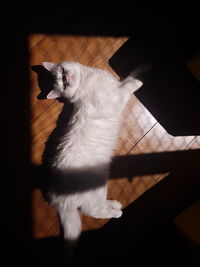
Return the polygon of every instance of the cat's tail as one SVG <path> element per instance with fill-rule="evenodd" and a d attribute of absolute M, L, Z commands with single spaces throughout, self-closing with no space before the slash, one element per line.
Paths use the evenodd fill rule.
<path fill-rule="evenodd" d="M 152 64 L 150 63 L 147 63 L 143 64 L 139 66 L 132 71 L 131 72 L 128 76 L 127 78 L 130 77 L 141 80 L 143 80 L 143 75 L 152 70 Z"/>
<path fill-rule="evenodd" d="M 80 234 L 81 230 L 81 224 L 80 215 L 78 209 L 72 209 L 74 210 L 69 209 L 65 209 L 63 213 L 63 214 L 59 215 L 61 216 L 61 222 L 63 229 L 64 235 L 64 239 L 74 241 L 72 240 L 77 240 Z"/>
<path fill-rule="evenodd" d="M 76 247 L 77 242 L 79 238 L 81 231 L 81 223 L 80 214 L 78 209 L 72 209 L 74 210 L 69 209 L 65 209 L 63 213 L 63 210 L 60 214 L 60 218 L 63 230 L 64 239 L 63 254 L 65 263 L 69 264 L 68 265 L 72 264 Z"/>

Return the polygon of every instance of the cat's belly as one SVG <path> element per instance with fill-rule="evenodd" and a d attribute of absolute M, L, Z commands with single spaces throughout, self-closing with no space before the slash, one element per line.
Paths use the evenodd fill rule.
<path fill-rule="evenodd" d="M 63 168 L 91 166 L 102 164 L 110 162 L 112 155 L 114 147 L 115 148 L 118 131 L 119 126 L 118 121 L 116 124 L 116 117 L 112 120 L 108 120 L 104 121 L 100 120 L 90 120 L 86 123 L 81 125 L 82 124 L 74 125 L 78 128 L 72 128 L 68 134 L 66 140 L 64 137 L 61 145 L 62 149 L 59 150 L 56 156 L 56 164 L 54 164 L 60 168 Z"/>
<path fill-rule="evenodd" d="M 84 147 L 85 146 L 75 148 L 74 146 L 73 150 L 69 149 L 65 154 L 57 158 L 58 164 L 64 168 L 73 168 L 100 165 L 103 164 L 110 162 L 112 155 L 113 150 L 113 146 L 102 146 L 101 144 L 97 143 L 96 142 L 95 146 L 92 145 Z"/>
<path fill-rule="evenodd" d="M 116 138 L 112 136 L 110 139 L 103 137 L 100 139 L 93 138 L 81 140 L 76 140 L 75 142 L 58 153 L 56 157 L 56 165 L 60 168 L 71 168 L 71 167 L 75 168 L 80 167 L 100 165 L 102 164 L 109 163 L 111 159 L 113 152 L 114 147 L 115 149 Z"/>

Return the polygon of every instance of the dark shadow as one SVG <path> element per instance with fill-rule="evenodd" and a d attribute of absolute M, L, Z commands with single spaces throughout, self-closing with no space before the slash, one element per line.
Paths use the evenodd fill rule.
<path fill-rule="evenodd" d="M 50 171 L 48 167 L 44 165 L 40 166 L 35 166 L 31 165 L 32 172 L 33 188 L 38 188 L 42 191 L 44 199 L 48 200 L 48 193 L 52 191 L 53 192 L 58 195 L 68 195 L 83 192 L 94 189 L 96 189 L 106 184 L 107 180 L 107 175 L 104 174 L 104 166 L 99 166 L 99 165 L 91 167 L 86 167 L 82 169 L 78 169 L 62 171 L 60 170 L 53 174 L 56 176 L 55 180 L 51 177 L 52 173 Z"/>
<path fill-rule="evenodd" d="M 28 266 L 38 266 L 64 266 L 62 251 L 62 247 L 63 241 L 62 237 L 58 236 L 56 237 L 51 237 L 44 239 L 33 240 L 32 243 L 32 250 L 30 254 L 31 261 Z"/>
<path fill-rule="evenodd" d="M 146 154 L 120 156 L 114 157 L 113 161 L 111 165 L 110 179 L 114 179 L 122 177 L 125 177 L 134 179 L 135 176 L 149 175 L 154 174 L 164 173 L 171 172 L 183 169 L 190 161 L 190 168 L 197 171 L 199 162 L 200 154 L 200 149 L 195 149 L 197 150 L 180 151 L 166 152 Z"/>
<path fill-rule="evenodd" d="M 4 40 L 1 44 L 1 59 L 3 63 L 1 82 L 1 226 L 2 260 L 7 266 L 11 266 L 16 263 L 22 265 L 25 263 L 24 255 L 27 251 L 27 245 L 30 241 L 32 237 L 31 202 L 31 195 L 30 164 L 30 126 L 29 122 L 30 118 L 30 92 L 29 69 L 29 56 L 27 46 L 27 35 L 22 31 L 18 31 L 16 24 L 11 27 L 10 23 L 5 24 L 4 22 L 0 24 L 4 26 L 2 32 Z"/>
<path fill-rule="evenodd" d="M 31 66 L 31 69 L 38 74 L 38 85 L 40 88 L 41 92 L 37 97 L 37 98 L 43 100 L 41 99 L 46 99 L 47 96 L 50 91 L 53 90 L 53 77 L 50 72 L 45 69 L 42 65 L 34 65 L 36 66 Z"/>
<path fill-rule="evenodd" d="M 153 266 L 160 266 L 161 261 L 164 259 L 164 266 L 169 266 L 172 262 L 177 264 L 186 263 L 192 266 L 198 266 L 200 260 L 193 257 L 184 245 L 178 232 L 173 223 L 173 219 L 186 208 L 199 199 L 200 191 L 200 184 L 199 175 L 196 171 L 192 172 L 188 163 L 188 165 L 183 172 L 179 170 L 175 172 L 147 191 L 140 197 L 124 209 L 122 217 L 118 219 L 111 219 L 105 226 L 98 230 L 85 233 L 82 237 L 77 255 L 77 267 L 82 262 L 87 263 L 87 266 L 91 266 L 98 257 L 97 266 L 102 266 L 103 262 L 113 266 L 128 266 L 130 263 L 142 265 L 153 264 Z"/>
<path fill-rule="evenodd" d="M 188 167 L 188 162 L 191 169 L 198 174 L 200 153 L 200 149 L 194 149 L 196 150 L 177 151 L 146 154 L 134 155 L 130 155 L 118 156 L 114 157 L 110 167 L 109 179 L 113 179 L 124 178 L 133 179 L 136 177 L 146 175 L 150 175 L 162 173 L 175 172 L 189 168 Z M 57 194 L 72 194 L 76 192 L 83 192 L 88 190 L 97 188 L 105 184 L 106 180 L 106 177 L 98 176 L 95 171 L 102 168 L 102 166 L 96 166 L 92 168 L 87 168 L 87 167 L 83 170 L 73 170 L 72 173 L 68 172 L 67 173 L 59 172 L 57 176 L 58 180 L 55 186 L 55 190 Z M 50 177 L 50 172 L 47 166 L 43 165 L 41 166 L 32 166 L 33 182 L 33 187 L 41 189 L 45 197 Z M 73 176 L 73 179 L 70 178 Z"/>
<path fill-rule="evenodd" d="M 109 62 L 112 68 L 117 72 L 120 77 L 126 77 L 131 70 L 144 63 L 149 62 L 152 64 L 152 70 L 145 77 L 144 85 L 135 94 L 142 103 L 152 114 L 166 130 L 170 134 L 174 136 L 179 136 L 200 135 L 200 106 L 198 101 L 200 98 L 200 86 L 198 82 L 186 66 L 186 62 L 197 50 L 192 49 L 190 43 L 190 49 L 182 44 L 182 40 L 180 36 L 176 36 L 171 34 L 169 39 L 161 33 L 157 34 L 153 31 L 140 35 L 132 37 L 124 44 L 110 60 Z"/>
<path fill-rule="evenodd" d="M 141 266 L 149 264 L 156 266 L 160 266 L 160 262 L 164 259 L 164 266 L 169 266 L 172 262 L 178 264 L 182 264 L 186 263 L 190 266 L 198 266 L 200 259 L 196 259 L 184 245 L 178 231 L 173 223 L 173 219 L 181 212 L 197 200 L 199 199 L 200 191 L 200 182 L 199 175 L 196 168 L 191 169 L 190 163 L 188 163 L 183 170 L 178 170 L 147 191 L 141 196 L 123 210 L 122 218 L 110 220 L 105 226 L 98 230 L 86 232 L 83 233 L 79 242 L 75 255 L 75 259 L 74 266 L 100 266 L 104 265 L 109 266 L 128 266 L 133 263 Z M 39 261 L 43 263 L 62 264 L 61 250 L 62 240 L 60 237 L 56 237 L 33 241 L 33 263 Z"/>
<path fill-rule="evenodd" d="M 198 103 L 198 99 L 200 99 L 200 87 L 198 83 L 193 76 L 186 67 L 182 66 L 178 66 L 174 64 L 173 66 L 166 66 L 155 70 L 151 77 L 149 77 L 142 89 L 135 94 L 138 98 L 166 130 L 170 134 L 174 136 L 191 136 L 200 134 L 200 107 Z"/>

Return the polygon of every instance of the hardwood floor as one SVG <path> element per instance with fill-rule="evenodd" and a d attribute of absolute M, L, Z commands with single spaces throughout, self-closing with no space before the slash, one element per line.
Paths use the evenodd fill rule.
<path fill-rule="evenodd" d="M 48 137 L 56 126 L 57 119 L 64 105 L 56 100 L 37 99 L 45 86 L 40 79 L 40 74 L 45 71 L 39 66 L 44 61 L 60 62 L 66 60 L 78 61 L 83 64 L 104 69 L 108 71 L 118 79 L 120 78 L 113 70 L 109 64 L 109 60 L 128 39 L 128 37 L 75 36 L 54 34 L 30 34 L 28 40 L 28 46 L 30 57 L 30 70 L 31 92 L 30 98 L 31 106 L 31 164 L 36 168 L 40 166 L 45 145 Z M 190 150 L 200 148 L 200 136 L 171 136 L 153 115 L 148 110 L 134 94 L 123 113 L 123 123 L 119 134 L 119 138 L 115 153 L 116 160 L 121 156 L 125 155 L 130 157 L 135 155 L 137 160 L 141 156 L 148 156 L 151 161 L 151 155 L 157 154 L 162 156 L 167 152 Z M 150 188 L 160 181 L 170 173 L 170 168 L 156 168 L 156 162 L 154 162 L 154 167 L 149 170 L 143 171 L 143 165 L 148 162 L 143 159 L 143 163 L 141 158 L 140 167 L 140 171 L 137 165 L 134 176 L 134 160 L 132 165 L 133 173 L 130 177 L 112 177 L 109 181 L 109 192 L 108 197 L 117 199 L 122 203 L 124 208 L 134 201 Z M 33 238 L 40 239 L 54 236 L 58 236 L 60 232 L 58 219 L 53 209 L 43 200 L 40 188 L 36 186 L 32 193 L 32 204 Z M 97 220 L 83 215 L 83 231 L 101 228 L 109 220 Z M 121 167 L 123 171 L 123 165 Z"/>

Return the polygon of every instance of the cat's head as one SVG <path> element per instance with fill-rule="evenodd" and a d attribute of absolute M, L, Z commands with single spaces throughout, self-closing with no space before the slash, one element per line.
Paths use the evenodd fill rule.
<path fill-rule="evenodd" d="M 81 78 L 80 75 L 81 71 L 80 70 L 81 66 L 79 63 L 75 62 L 64 62 L 57 64 L 49 62 L 43 62 L 42 65 L 49 71 L 50 71 L 53 76 L 54 83 L 53 86 L 54 89 L 48 93 L 47 97 L 48 99 L 52 99 L 61 97 L 65 98 L 71 101 L 76 92 L 79 87 Z"/>

